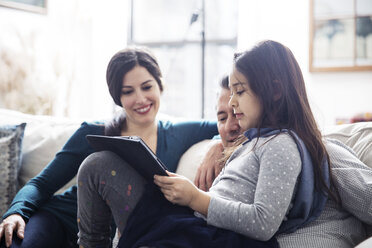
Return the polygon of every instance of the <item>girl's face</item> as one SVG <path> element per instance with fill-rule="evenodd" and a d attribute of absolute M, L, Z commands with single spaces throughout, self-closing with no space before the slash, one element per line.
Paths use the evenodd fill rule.
<path fill-rule="evenodd" d="M 145 125 L 152 124 L 155 120 L 160 104 L 160 98 L 161 92 L 158 84 L 154 77 L 149 73 L 145 67 L 140 66 L 136 66 L 126 74 L 123 78 L 122 86 L 121 103 L 126 112 L 127 122 L 142 126 Z"/>
<path fill-rule="evenodd" d="M 245 131 L 251 128 L 256 128 L 262 112 L 262 107 L 260 102 L 257 96 L 253 92 L 250 87 L 248 81 L 243 74 L 234 68 L 232 72 L 229 77 L 229 86 L 231 90 L 231 96 L 229 104 L 233 109 L 242 131 Z"/>

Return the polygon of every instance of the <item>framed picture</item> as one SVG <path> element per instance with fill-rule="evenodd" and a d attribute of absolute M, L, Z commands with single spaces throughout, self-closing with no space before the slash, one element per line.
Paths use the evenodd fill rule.
<path fill-rule="evenodd" d="M 372 70 L 372 0 L 310 0 L 310 28 L 309 69 L 312 72 L 325 71 L 353 71 Z"/>
<path fill-rule="evenodd" d="M 47 12 L 47 0 L 0 0 L 0 6 L 4 6 L 6 7 L 19 9 L 33 12 L 37 13 L 46 14 Z"/>

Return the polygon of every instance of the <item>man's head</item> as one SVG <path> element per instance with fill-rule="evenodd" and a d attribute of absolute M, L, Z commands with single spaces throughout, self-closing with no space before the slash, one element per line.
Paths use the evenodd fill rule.
<path fill-rule="evenodd" d="M 217 101 L 217 110 L 218 130 L 224 147 L 231 146 L 240 134 L 241 132 L 240 127 L 238 121 L 234 115 L 232 107 L 230 107 L 228 103 L 230 98 L 230 90 L 228 86 L 228 76 L 224 76 L 220 83 L 220 89 Z"/>

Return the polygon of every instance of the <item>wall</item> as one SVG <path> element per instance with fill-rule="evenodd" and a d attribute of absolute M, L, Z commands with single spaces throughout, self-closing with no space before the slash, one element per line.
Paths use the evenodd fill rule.
<path fill-rule="evenodd" d="M 55 100 L 53 107 L 54 115 L 66 116 L 82 118 L 106 118 L 111 114 L 113 107 L 106 85 L 105 72 L 108 61 L 115 52 L 125 47 L 128 11 L 127 1 L 115 0 L 98 1 L 82 0 L 65 0 L 61 1 L 48 0 L 48 13 L 44 15 L 4 7 L 0 7 L 0 49 L 21 56 L 31 55 L 34 65 L 28 73 L 33 75 L 25 84 L 27 88 L 34 85 L 37 91 L 48 91 Z"/>
<path fill-rule="evenodd" d="M 349 118 L 361 112 L 372 112 L 372 72 L 348 72 L 310 73 L 308 69 L 309 59 L 308 53 L 309 45 L 309 1 L 287 0 L 260 0 L 260 1 L 248 0 L 250 1 L 240 0 L 239 13 L 239 31 L 238 48 L 241 50 L 248 48 L 258 41 L 265 39 L 272 39 L 281 42 L 291 49 L 298 61 L 303 72 L 308 91 L 310 101 L 317 120 L 320 126 L 330 125 L 335 124 L 336 118 Z"/>
<path fill-rule="evenodd" d="M 0 7 L 0 49 L 26 49 L 28 54 L 35 56 L 37 62 L 33 72 L 39 76 L 32 79 L 42 86 L 37 91 L 53 91 L 57 103 L 53 107 L 56 115 L 67 115 L 71 117 L 88 118 L 106 118 L 111 114 L 113 106 L 106 87 L 105 78 L 105 72 L 108 61 L 115 52 L 125 46 L 127 29 L 128 13 L 128 1 L 120 0 L 95 1 L 83 0 L 67 0 L 61 1 L 49 0 L 48 15 L 33 14 L 29 12 Z M 274 0 L 239 0 L 239 36 L 238 43 L 239 49 L 244 49 L 263 39 L 272 39 L 282 42 L 292 50 L 299 62 L 304 74 L 312 107 L 320 126 L 334 124 L 337 117 L 350 117 L 360 112 L 372 111 L 372 98 L 370 94 L 372 90 L 372 72 L 359 72 L 309 73 L 308 64 L 309 28 L 308 24 L 309 16 L 309 1 L 287 0 L 278 1 Z M 31 38 L 33 42 L 26 42 Z"/>

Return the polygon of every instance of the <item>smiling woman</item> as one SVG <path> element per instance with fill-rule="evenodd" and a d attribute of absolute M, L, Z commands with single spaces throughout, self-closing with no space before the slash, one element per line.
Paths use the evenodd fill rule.
<path fill-rule="evenodd" d="M 172 123 L 168 121 L 158 121 L 156 117 L 160 106 L 160 95 L 163 90 L 160 68 L 154 56 L 148 50 L 137 48 L 129 48 L 120 51 L 113 56 L 107 68 L 107 81 L 110 92 L 116 104 L 122 107 L 120 115 L 105 127 L 105 134 L 110 135 L 140 136 L 163 163 L 171 172 L 176 170 L 178 161 L 183 153 L 192 145 L 197 142 L 217 134 L 217 124 L 203 121 L 195 122 Z M 79 244 L 84 247 L 106 247 L 110 241 L 110 228 L 111 212 L 115 220 L 119 233 L 123 232 L 126 221 L 142 195 L 146 181 L 125 161 L 121 159 L 114 154 L 106 151 L 91 154 L 83 161 L 78 174 L 78 210 Z M 93 208 L 87 202 L 94 202 Z M 116 173 L 106 173 L 111 171 Z"/>
<path fill-rule="evenodd" d="M 143 126 L 153 125 L 156 130 L 156 124 L 154 120 L 159 109 L 161 89 L 154 78 L 145 67 L 140 66 L 136 66 L 123 77 L 123 87 L 121 101 L 123 107 L 126 113 L 127 123 L 126 121 L 127 129 L 122 131 L 122 135 L 128 136 L 135 133 L 144 128 Z M 153 151 L 156 149 L 153 146 Z"/>
<path fill-rule="evenodd" d="M 138 135 L 140 132 L 142 138 L 153 151 L 156 152 L 157 126 L 155 119 L 159 109 L 160 103 L 160 94 L 163 90 L 162 74 L 155 58 L 149 50 L 136 48 L 134 49 L 129 48 L 118 52 L 111 60 L 107 69 L 107 80 L 110 92 L 116 104 L 123 108 L 123 112 L 119 113 L 118 121 L 109 124 L 106 133 L 109 135 Z"/>
<path fill-rule="evenodd" d="M 99 241 L 108 245 L 110 241 L 110 229 L 111 213 L 115 218 L 115 223 L 119 231 L 123 230 L 126 219 L 131 212 L 137 199 L 141 194 L 145 180 L 141 176 L 132 174 L 125 161 L 106 151 L 95 153 L 87 141 L 85 136 L 90 134 L 115 136 L 126 135 L 135 135 L 141 137 L 170 171 L 175 171 L 181 156 L 190 146 L 202 140 L 211 138 L 218 133 L 215 122 L 200 121 L 175 123 L 156 119 L 160 101 L 160 94 L 163 89 L 160 69 L 156 59 L 148 50 L 137 48 L 127 48 L 116 53 L 112 58 L 107 68 L 107 82 L 110 93 L 115 103 L 121 108 L 120 115 L 107 123 L 98 122 L 84 123 L 70 138 L 54 159 L 35 177 L 30 180 L 18 193 L 9 208 L 3 217 L 3 221 L 0 225 L 0 239 L 5 237 L 5 243 L 13 247 L 77 247 L 77 233 L 79 224 L 81 244 L 85 247 L 91 247 L 87 243 L 96 241 L 89 237 L 101 237 Z M 76 184 L 61 194 L 54 194 L 76 175 L 79 170 L 79 188 Z M 91 190 L 92 183 L 96 185 L 92 189 L 104 189 L 87 195 L 87 191 Z M 123 210 L 123 199 L 130 196 L 130 200 Z M 77 194 L 80 202 L 78 214 Z M 95 221 L 94 225 L 90 225 L 90 221 Z M 98 228 L 92 231 L 90 227 Z M 93 174 L 95 178 L 88 178 Z M 96 219 L 99 215 L 103 219 Z"/>

